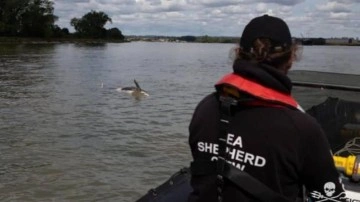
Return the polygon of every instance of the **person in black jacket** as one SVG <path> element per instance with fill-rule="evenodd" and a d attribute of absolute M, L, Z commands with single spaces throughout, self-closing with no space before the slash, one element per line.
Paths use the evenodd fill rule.
<path fill-rule="evenodd" d="M 243 32 L 233 65 L 233 72 L 223 77 L 215 86 L 217 90 L 204 98 L 195 109 L 189 128 L 189 143 L 193 157 L 191 183 L 193 190 L 189 197 L 188 202 L 237 201 L 296 201 L 306 192 L 311 201 L 345 201 L 345 193 L 333 160 L 329 145 L 324 133 L 315 119 L 305 113 L 291 96 L 292 83 L 286 75 L 296 57 L 296 45 L 293 41 L 287 24 L 280 18 L 264 15 L 253 19 L 247 24 Z M 221 107 L 230 105 L 231 113 L 227 114 Z M 230 98 L 233 102 L 221 98 Z"/>

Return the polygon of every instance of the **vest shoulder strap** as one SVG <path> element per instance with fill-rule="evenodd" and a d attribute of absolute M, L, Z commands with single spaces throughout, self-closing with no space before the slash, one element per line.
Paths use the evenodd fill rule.
<path fill-rule="evenodd" d="M 224 178 L 230 181 L 234 184 L 241 190 L 258 199 L 265 202 L 267 201 L 288 202 L 292 202 L 280 194 L 276 192 L 271 189 L 266 185 L 247 173 L 238 169 L 231 164 L 225 163 L 224 166 L 224 171 L 222 175 Z M 192 162 L 191 161 L 190 169 L 191 175 L 197 176 L 212 175 L 218 175 L 217 162 L 213 161 L 205 161 L 197 160 Z"/>
<path fill-rule="evenodd" d="M 250 175 L 244 171 L 238 169 L 233 166 L 226 163 L 226 141 L 228 132 L 228 128 L 232 121 L 232 118 L 236 112 L 233 108 L 238 105 L 238 100 L 235 98 L 227 96 L 220 96 L 219 100 L 220 102 L 220 110 L 221 114 L 220 119 L 220 129 L 218 139 L 218 159 L 215 166 L 217 175 L 218 193 L 218 197 L 222 199 L 222 191 L 224 182 L 224 178 L 234 183 L 239 189 L 244 191 L 254 197 L 262 201 L 270 201 L 287 202 L 291 202 L 280 194 L 274 191 L 266 185 Z"/>

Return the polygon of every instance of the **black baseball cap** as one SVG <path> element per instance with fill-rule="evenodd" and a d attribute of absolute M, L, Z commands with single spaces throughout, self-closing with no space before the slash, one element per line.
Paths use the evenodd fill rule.
<path fill-rule="evenodd" d="M 246 26 L 243 32 L 241 37 L 240 44 L 241 48 L 245 51 L 249 51 L 252 46 L 254 41 L 258 38 L 268 38 L 276 45 L 284 47 L 289 47 L 292 43 L 292 39 L 291 34 L 289 28 L 286 23 L 282 19 L 275 17 L 267 15 L 262 15 L 264 16 L 257 17 L 251 20 Z"/>

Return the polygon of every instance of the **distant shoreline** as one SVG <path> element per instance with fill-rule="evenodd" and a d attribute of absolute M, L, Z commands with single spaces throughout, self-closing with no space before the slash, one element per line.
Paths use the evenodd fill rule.
<path fill-rule="evenodd" d="M 32 38 L 12 37 L 0 37 L 0 44 L 49 44 L 70 43 L 80 43 L 89 44 L 110 43 L 120 43 L 129 42 L 125 40 L 107 39 L 103 39 L 77 38 Z"/>
<path fill-rule="evenodd" d="M 223 41 L 224 37 L 208 37 L 215 40 L 190 41 L 184 41 L 177 39 L 181 37 L 152 36 L 138 36 L 136 39 L 132 38 L 123 40 L 109 39 L 102 39 L 80 38 L 36 38 L 14 37 L 0 37 L 0 44 L 59 44 L 66 43 L 93 44 L 116 43 L 135 42 L 139 41 L 150 42 L 178 42 L 182 43 L 186 42 L 193 43 L 191 42 L 202 43 L 237 43 L 239 39 L 237 38 L 225 38 L 228 39 Z M 330 41 L 333 39 L 323 39 L 326 40 L 330 40 L 320 44 L 314 43 L 302 43 L 303 46 L 314 46 L 312 45 L 319 46 L 360 46 L 360 41 L 355 41 L 351 43 L 342 42 L 338 42 Z M 302 42 L 298 40 L 298 42 Z"/>
<path fill-rule="evenodd" d="M 322 46 L 360 46 L 360 43 L 351 44 L 347 43 L 327 43 Z M 309 46 L 311 46 L 310 44 Z"/>

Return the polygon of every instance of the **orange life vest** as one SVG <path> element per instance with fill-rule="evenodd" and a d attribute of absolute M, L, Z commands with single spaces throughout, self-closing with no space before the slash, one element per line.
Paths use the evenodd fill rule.
<path fill-rule="evenodd" d="M 283 93 L 262 85 L 258 83 L 237 74 L 231 73 L 226 75 L 216 83 L 215 87 L 224 86 L 226 89 L 226 86 L 230 86 L 235 88 L 240 91 L 244 92 L 253 96 L 258 99 L 272 103 L 271 106 L 273 106 L 273 104 L 281 104 L 290 106 L 297 109 L 301 111 L 304 111 L 295 99 L 289 94 Z M 231 91 L 231 89 L 227 90 Z"/>

